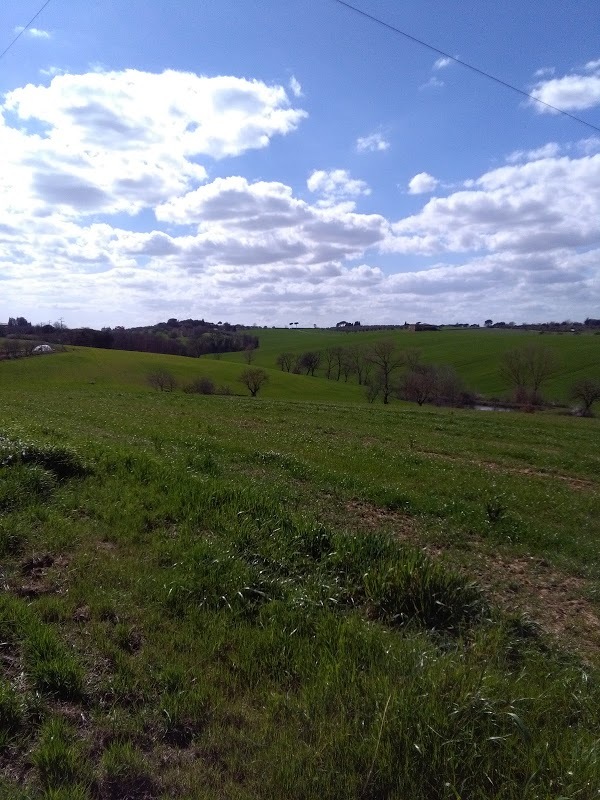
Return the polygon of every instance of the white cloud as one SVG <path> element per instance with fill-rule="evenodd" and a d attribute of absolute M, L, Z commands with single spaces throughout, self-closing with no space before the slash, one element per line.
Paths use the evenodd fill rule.
<path fill-rule="evenodd" d="M 50 32 L 40 29 L 34 27 L 30 27 L 26 29 L 22 26 L 18 26 L 14 28 L 14 33 L 23 33 L 31 38 L 46 39 L 52 38 Z"/>
<path fill-rule="evenodd" d="M 0 144 L 10 148 L 11 157 L 0 178 L 0 186 L 4 189 L 0 209 L 20 203 L 34 213 L 49 213 L 57 208 L 67 215 L 126 212 L 132 215 L 182 193 L 206 179 L 206 168 L 197 162 L 200 157 L 219 159 L 266 147 L 274 136 L 293 132 L 307 114 L 291 105 L 283 87 L 227 76 L 211 78 L 168 70 L 160 74 L 128 70 L 121 72 L 94 72 L 81 75 L 56 75 L 48 86 L 29 85 L 8 93 L 0 111 L 10 111 L 34 133 L 8 126 L 0 116 Z"/>
<path fill-rule="evenodd" d="M 322 195 L 324 203 L 328 205 L 346 199 L 362 195 L 369 195 L 371 191 L 367 183 L 362 180 L 352 178 L 347 170 L 337 169 L 329 171 L 316 170 L 308 177 L 307 184 L 309 191 Z"/>
<path fill-rule="evenodd" d="M 425 172 L 412 178 L 413 187 L 448 192 L 445 196 L 424 199 L 415 215 L 392 221 L 379 214 L 358 214 L 353 202 L 371 190 L 346 170 L 314 171 L 307 181 L 314 198 L 301 199 L 286 182 L 250 180 L 241 174 L 209 178 L 208 162 L 267 146 L 273 137 L 295 131 L 304 116 L 283 88 L 232 77 L 209 78 L 172 72 L 155 75 L 133 71 L 56 76 L 48 86 L 27 86 L 8 94 L 0 107 L 0 150 L 4 155 L 0 179 L 0 306 L 39 320 L 64 316 L 69 324 L 139 324 L 166 316 L 199 316 L 269 324 L 294 319 L 329 324 L 350 308 L 357 318 L 369 321 L 508 319 L 582 318 L 600 305 L 600 157 L 595 139 L 557 148 L 555 142 L 513 154 L 512 163 L 472 178 L 459 190 L 450 191 Z M 132 223 L 126 215 L 142 210 L 147 212 Z"/>
<path fill-rule="evenodd" d="M 550 142 L 538 148 L 531 150 L 519 150 L 511 152 L 506 158 L 507 163 L 517 163 L 537 160 L 545 158 L 554 158 L 559 155 L 561 148 L 559 144 L 554 142 Z"/>
<path fill-rule="evenodd" d="M 294 96 L 298 98 L 303 96 L 303 92 L 302 87 L 300 83 L 294 75 L 292 75 L 288 83 L 290 90 Z"/>
<path fill-rule="evenodd" d="M 542 78 L 543 77 L 553 76 L 556 71 L 554 67 L 542 67 L 534 72 L 534 77 Z"/>
<path fill-rule="evenodd" d="M 441 80 L 435 76 L 431 76 L 426 83 L 422 84 L 419 88 L 420 90 L 435 89 L 442 88 L 446 84 Z"/>
<path fill-rule="evenodd" d="M 575 73 L 538 82 L 533 88 L 531 93 L 534 98 L 561 110 L 572 111 L 588 109 L 600 104 L 600 60 L 588 62 L 585 69 L 593 74 L 582 75 Z M 554 110 L 536 102 L 531 102 L 538 113 L 556 113 Z"/>
<path fill-rule="evenodd" d="M 447 67 L 453 63 L 452 59 L 448 57 L 439 57 L 434 63 L 432 67 L 433 70 L 439 70 Z"/>
<path fill-rule="evenodd" d="M 471 182 L 469 189 L 455 192 L 446 197 L 431 199 L 418 214 L 401 220 L 393 226 L 395 238 L 386 245 L 397 252 L 431 254 L 444 252 L 465 253 L 489 252 L 538 255 L 562 250 L 600 247 L 600 154 L 581 158 L 548 158 L 496 169 Z"/>
<path fill-rule="evenodd" d="M 54 66 L 50 66 L 46 68 L 41 68 L 39 71 L 40 74 L 46 77 L 53 77 L 57 75 L 64 74 L 67 70 Z"/>
<path fill-rule="evenodd" d="M 381 133 L 376 132 L 364 137 L 359 137 L 356 142 L 356 148 L 357 152 L 382 152 L 388 150 L 391 144 L 385 139 Z"/>
<path fill-rule="evenodd" d="M 408 192 L 413 195 L 433 192 L 438 184 L 438 180 L 434 177 L 426 172 L 418 173 L 409 181 L 408 188 Z"/>

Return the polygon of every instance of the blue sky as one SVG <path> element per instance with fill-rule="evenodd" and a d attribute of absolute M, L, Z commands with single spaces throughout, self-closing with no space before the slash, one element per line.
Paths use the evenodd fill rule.
<path fill-rule="evenodd" d="M 0 318 L 22 314 L 35 321 L 63 319 L 70 325 L 145 324 L 172 316 L 266 324 L 328 325 L 344 318 L 375 322 L 580 319 L 600 315 L 600 134 L 558 114 L 545 112 L 523 98 L 355 14 L 332 0 L 170 2 L 53 0 L 0 62 Z M 600 127 L 600 9 L 596 0 L 575 0 L 568 4 L 431 0 L 412 5 L 383 0 L 355 0 L 361 9 Z M 0 51 L 41 6 L 39 0 L 24 0 L 0 11 Z"/>

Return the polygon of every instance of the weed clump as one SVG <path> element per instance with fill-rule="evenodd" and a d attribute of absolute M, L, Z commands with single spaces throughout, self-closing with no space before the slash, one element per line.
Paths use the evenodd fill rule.
<path fill-rule="evenodd" d="M 158 796 L 158 788 L 150 773 L 144 756 L 128 742 L 123 743 L 115 742 L 109 746 L 103 754 L 101 761 L 101 778 L 99 782 L 99 795 L 102 800 L 120 800 L 124 798 L 139 798 L 139 800 L 151 800 Z"/>
<path fill-rule="evenodd" d="M 40 445 L 28 442 L 12 440 L 5 437 L 0 437 L 0 467 L 14 467 L 18 465 L 36 465 L 51 473 L 59 480 L 63 480 L 84 475 L 90 470 L 74 450 L 58 445 Z"/>
<path fill-rule="evenodd" d="M 15 733 L 20 729 L 24 719 L 24 714 L 22 698 L 8 682 L 0 679 L 0 748 L 4 747 Z"/>
<path fill-rule="evenodd" d="M 70 788 L 81 779 L 81 756 L 75 740 L 74 732 L 62 719 L 50 718 L 42 727 L 38 744 L 32 756 L 32 761 L 38 772 L 40 782 L 44 789 L 55 790 L 63 787 Z"/>

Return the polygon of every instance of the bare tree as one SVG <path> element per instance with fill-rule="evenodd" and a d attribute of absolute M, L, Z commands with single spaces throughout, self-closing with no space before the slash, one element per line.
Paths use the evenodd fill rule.
<path fill-rule="evenodd" d="M 319 366 L 321 362 L 321 353 L 318 351 L 307 351 L 300 356 L 299 365 L 306 370 L 306 374 L 314 375 L 315 371 Z"/>
<path fill-rule="evenodd" d="M 256 396 L 263 385 L 269 381 L 269 377 L 265 370 L 260 368 L 247 368 L 241 374 L 239 380 L 249 391 L 252 397 Z"/>
<path fill-rule="evenodd" d="M 250 345 L 244 349 L 244 354 L 243 354 L 245 362 L 250 365 L 253 361 L 255 356 L 255 348 Z"/>
<path fill-rule="evenodd" d="M 281 369 L 283 371 L 290 372 L 293 366 L 295 358 L 294 354 L 289 352 L 285 352 L 277 356 L 276 363 Z"/>
<path fill-rule="evenodd" d="M 351 365 L 353 374 L 356 374 L 359 386 L 365 384 L 367 363 L 365 348 L 360 345 L 354 345 L 346 349 L 346 359 Z"/>
<path fill-rule="evenodd" d="M 402 380 L 399 389 L 399 396 L 403 399 L 418 403 L 420 407 L 425 403 L 432 402 L 436 396 L 437 382 L 437 369 L 432 365 L 417 365 L 407 371 Z"/>
<path fill-rule="evenodd" d="M 342 362 L 342 373 L 344 376 L 344 382 L 348 382 L 349 376 L 354 373 L 354 363 L 352 359 L 348 348 L 345 350 Z"/>
<path fill-rule="evenodd" d="M 340 346 L 337 346 L 332 349 L 333 358 L 337 373 L 336 376 L 336 380 L 340 380 L 345 352 L 344 348 Z"/>
<path fill-rule="evenodd" d="M 335 361 L 335 348 L 327 347 L 324 351 L 325 375 L 326 379 L 330 379 L 333 368 Z"/>
<path fill-rule="evenodd" d="M 173 391 L 177 384 L 175 377 L 168 371 L 163 369 L 147 374 L 147 382 L 150 386 L 158 391 L 165 391 L 169 392 Z"/>
<path fill-rule="evenodd" d="M 502 377 L 513 386 L 516 401 L 536 403 L 542 402 L 540 392 L 543 385 L 556 371 L 558 366 L 554 351 L 536 343 L 529 343 L 520 347 L 505 352 L 502 359 L 501 370 Z"/>
<path fill-rule="evenodd" d="M 582 408 L 581 412 L 582 416 L 593 416 L 591 409 L 594 402 L 600 400 L 600 380 L 589 378 L 582 378 L 573 384 L 570 391 L 570 398 L 574 400 L 582 402 Z"/>
<path fill-rule="evenodd" d="M 373 365 L 377 374 L 377 380 L 380 382 L 381 392 L 384 404 L 388 404 L 390 395 L 392 391 L 392 380 L 394 372 L 404 363 L 403 355 L 396 350 L 395 342 L 391 339 L 384 339 L 374 343 L 370 346 L 367 358 Z"/>
<path fill-rule="evenodd" d="M 381 384 L 376 375 L 373 379 L 369 376 L 365 382 L 365 391 L 366 397 L 369 403 L 373 403 L 376 399 L 380 392 Z"/>

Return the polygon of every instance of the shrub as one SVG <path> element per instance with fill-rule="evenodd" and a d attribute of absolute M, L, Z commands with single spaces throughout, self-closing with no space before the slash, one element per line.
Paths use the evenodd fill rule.
<path fill-rule="evenodd" d="M 405 374 L 397 390 L 399 398 L 422 404 L 427 403 L 434 403 L 438 405 L 459 407 L 473 403 L 473 395 L 465 389 L 464 383 L 453 367 L 447 365 L 437 366 L 414 362 L 409 368 Z"/>
<path fill-rule="evenodd" d="M 176 387 L 177 383 L 175 378 L 171 372 L 163 369 L 149 373 L 146 378 L 147 382 L 150 386 L 158 391 L 163 391 L 172 392 Z"/>
<path fill-rule="evenodd" d="M 184 387 L 184 392 L 192 394 L 213 395 L 216 390 L 214 382 L 209 377 L 200 377 Z"/>
<path fill-rule="evenodd" d="M 260 368 L 247 368 L 241 374 L 239 380 L 249 391 L 252 397 L 255 397 L 264 384 L 268 383 L 269 377 L 265 370 Z"/>
<path fill-rule="evenodd" d="M 581 411 L 581 416 L 592 416 L 591 408 L 594 403 L 600 399 L 600 380 L 589 378 L 584 378 L 577 381 L 571 386 L 570 393 L 570 398 L 582 404 Z"/>

